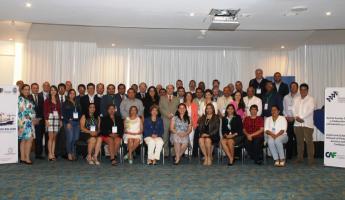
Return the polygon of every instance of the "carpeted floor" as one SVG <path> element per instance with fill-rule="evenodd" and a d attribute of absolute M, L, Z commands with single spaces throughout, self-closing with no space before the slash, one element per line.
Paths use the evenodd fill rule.
<path fill-rule="evenodd" d="M 65 160 L 59 160 L 53 164 L 43 160 L 35 160 L 34 165 L 30 166 L 16 164 L 6 165 L 0 165 L 0 199 L 116 199 L 208 199 L 316 199 L 331 200 L 345 199 L 345 169 L 323 167 L 322 160 L 318 160 L 316 165 L 312 167 L 303 164 L 295 165 L 290 162 L 285 168 L 274 168 L 271 163 L 261 166 L 254 165 L 249 159 L 243 166 L 238 162 L 231 167 L 216 164 L 209 167 L 200 166 L 195 159 L 190 164 L 186 159 L 180 166 L 174 166 L 169 162 L 162 166 L 149 166 L 136 163 L 132 165 L 127 164 L 112 167 L 108 160 L 103 159 L 102 166 L 89 166 L 83 161 L 69 162 Z"/>

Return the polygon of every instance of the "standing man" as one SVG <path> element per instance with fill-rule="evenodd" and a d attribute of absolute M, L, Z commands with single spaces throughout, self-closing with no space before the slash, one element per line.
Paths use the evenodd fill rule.
<path fill-rule="evenodd" d="M 189 92 L 191 92 L 193 96 L 193 98 L 195 98 L 196 88 L 196 81 L 194 80 L 190 80 L 189 85 Z"/>
<path fill-rule="evenodd" d="M 308 95 L 309 87 L 306 83 L 300 84 L 300 96 L 295 98 L 293 102 L 292 112 L 295 119 L 294 125 L 294 129 L 297 141 L 297 158 L 296 163 L 299 163 L 303 161 L 304 149 L 304 140 L 307 146 L 308 160 L 308 165 L 312 165 L 314 161 L 314 145 L 313 141 L 314 123 L 313 119 L 315 107 L 315 103 L 314 98 Z"/>
<path fill-rule="evenodd" d="M 246 110 L 246 116 L 250 116 L 251 115 L 250 111 L 250 107 L 253 105 L 256 105 L 258 109 L 257 111 L 257 115 L 260 116 L 262 115 L 262 100 L 254 95 L 255 90 L 254 87 L 250 86 L 249 86 L 247 90 L 247 96 L 243 98 L 244 104 L 245 102 Z"/>
<path fill-rule="evenodd" d="M 136 98 L 141 100 L 142 101 L 143 101 L 146 95 L 147 87 L 146 83 L 143 82 L 139 84 L 139 91 L 136 95 Z"/>
<path fill-rule="evenodd" d="M 240 92 L 242 96 L 242 97 L 246 97 L 247 95 L 248 94 L 244 91 L 243 90 L 243 85 L 241 81 L 236 81 L 235 86 L 236 91 L 232 94 L 233 98 L 236 92 Z"/>
<path fill-rule="evenodd" d="M 110 83 L 107 87 L 107 94 L 102 97 L 100 106 L 101 112 L 102 117 L 104 117 L 108 115 L 108 114 L 107 110 L 109 105 L 115 105 L 115 85 L 111 84 Z M 116 109 L 116 111 L 119 111 L 117 108 Z"/>
<path fill-rule="evenodd" d="M 58 86 L 58 94 L 61 105 L 65 102 L 67 97 L 66 94 L 66 85 L 64 83 L 60 83 Z"/>
<path fill-rule="evenodd" d="M 179 79 L 179 80 L 176 81 L 176 91 L 173 93 L 175 97 L 176 96 L 179 95 L 177 93 L 179 92 L 177 91 L 179 87 L 183 87 L 183 81 Z"/>
<path fill-rule="evenodd" d="M 72 82 L 71 81 L 67 81 L 65 82 L 66 88 L 66 96 L 67 94 L 69 91 L 69 90 L 73 89 L 72 84 Z"/>
<path fill-rule="evenodd" d="M 95 93 L 95 86 L 93 83 L 89 83 L 88 85 L 87 83 L 87 95 L 82 96 L 80 99 L 80 103 L 82 111 L 83 112 L 81 113 L 86 115 L 88 112 L 88 107 L 90 103 L 94 103 L 96 107 L 95 116 L 99 116 L 100 114 L 100 104 L 101 100 Z"/>
<path fill-rule="evenodd" d="M 255 78 L 251 80 L 250 79 L 249 86 L 255 87 L 255 95 L 260 98 L 262 99 L 263 95 L 266 93 L 265 86 L 268 81 L 267 79 L 263 78 L 263 70 L 261 69 L 256 69 L 255 72 Z"/>
<path fill-rule="evenodd" d="M 295 121 L 292 109 L 293 109 L 293 100 L 300 96 L 298 92 L 298 83 L 294 82 L 291 83 L 290 84 L 290 93 L 284 97 L 283 102 L 284 112 L 284 116 L 286 117 L 288 124 L 287 131 L 288 139 L 289 137 L 286 147 L 286 159 L 290 159 L 297 154 L 296 137 L 294 131 L 294 123 Z"/>
<path fill-rule="evenodd" d="M 124 84 L 120 83 L 117 88 L 119 93 L 115 94 L 115 105 L 117 110 L 116 115 L 120 117 L 121 117 L 120 106 L 123 100 L 125 100 L 127 98 L 125 93 L 126 89 L 126 86 Z"/>
<path fill-rule="evenodd" d="M 271 115 L 271 109 L 273 105 L 274 105 L 278 106 L 279 110 L 283 111 L 283 102 L 281 97 L 274 89 L 273 84 L 271 81 L 267 81 L 265 88 L 265 93 L 262 97 L 262 105 L 263 109 L 262 116 L 265 117 L 270 117 Z"/>
<path fill-rule="evenodd" d="M 280 72 L 276 72 L 274 75 L 274 88 L 277 93 L 283 98 L 289 93 L 289 88 L 287 84 L 282 81 Z"/>
<path fill-rule="evenodd" d="M 43 90 L 38 95 L 44 99 L 44 101 L 48 98 L 49 98 L 50 87 L 50 83 L 46 81 L 45 81 L 42 86 Z M 48 134 L 45 128 L 45 124 L 44 124 L 44 130 L 43 128 L 44 133 L 45 143 L 44 142 L 45 146 L 45 152 L 47 156 L 48 154 Z M 44 117 L 43 119 L 42 117 L 43 123 L 45 123 Z"/>
<path fill-rule="evenodd" d="M 138 110 L 138 116 L 142 118 L 143 120 L 144 114 L 144 107 L 142 101 L 136 98 L 135 99 L 136 94 L 135 90 L 133 88 L 129 88 L 127 92 L 128 97 L 126 99 L 122 100 L 120 107 L 120 110 L 122 118 L 125 119 L 128 117 L 129 117 L 129 111 L 130 107 L 135 106 Z"/>
<path fill-rule="evenodd" d="M 198 105 L 198 115 L 200 118 L 203 114 L 203 111 L 201 107 L 201 106 L 204 102 L 205 101 L 204 96 L 203 90 L 201 88 L 197 88 L 196 91 L 196 96 L 193 100 L 194 103 Z"/>
<path fill-rule="evenodd" d="M 171 120 L 175 114 L 179 102 L 178 98 L 173 95 L 174 90 L 174 86 L 170 83 L 166 88 L 167 92 L 167 96 L 161 96 L 161 98 L 159 104 L 160 111 L 163 119 L 164 129 L 164 133 L 163 137 L 164 143 L 164 148 L 165 156 L 167 156 L 169 152 L 170 123 Z"/>
<path fill-rule="evenodd" d="M 97 97 L 101 99 L 103 97 L 105 88 L 104 89 L 104 84 L 102 83 L 98 83 L 96 87 Z"/>
<path fill-rule="evenodd" d="M 44 103 L 44 99 L 43 95 L 40 95 L 39 90 L 39 86 L 37 83 L 33 83 L 32 85 L 31 83 L 31 89 L 32 93 L 29 97 L 29 99 L 33 102 L 35 106 L 34 108 L 36 115 L 36 119 L 38 120 L 38 124 L 34 126 L 35 132 L 35 155 L 36 159 L 45 159 L 42 155 L 43 151 L 43 137 L 45 133 L 45 124 L 43 112 Z"/>
<path fill-rule="evenodd" d="M 60 156 L 64 158 L 67 158 L 66 143 L 66 138 L 65 129 L 64 127 L 60 127 L 62 128 L 60 129 L 56 139 L 56 152 L 57 156 Z M 63 110 L 63 106 L 65 101 L 67 100 L 66 91 L 66 86 L 64 83 L 60 83 L 58 86 L 58 94 L 61 107 L 62 111 Z M 60 117 L 63 118 L 63 116 Z"/>
<path fill-rule="evenodd" d="M 221 117 L 223 117 L 227 106 L 233 102 L 233 99 L 231 95 L 232 94 L 230 88 L 227 86 L 223 88 L 223 96 L 218 98 L 217 102 L 218 112 Z"/>
<path fill-rule="evenodd" d="M 186 90 L 182 87 L 179 87 L 177 90 L 177 96 L 179 100 L 179 103 L 184 103 L 185 91 Z"/>

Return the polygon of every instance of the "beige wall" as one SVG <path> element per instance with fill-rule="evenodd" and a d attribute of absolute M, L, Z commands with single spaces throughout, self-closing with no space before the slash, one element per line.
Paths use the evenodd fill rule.
<path fill-rule="evenodd" d="M 14 80 L 13 80 L 15 65 L 15 43 L 12 41 L 0 41 L 0 84 L 4 84 L 8 85 L 9 84 L 13 84 Z"/>

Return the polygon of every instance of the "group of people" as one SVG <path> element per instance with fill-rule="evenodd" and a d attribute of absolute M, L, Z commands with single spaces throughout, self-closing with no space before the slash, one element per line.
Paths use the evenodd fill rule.
<path fill-rule="evenodd" d="M 71 82 L 61 83 L 56 87 L 48 82 L 43 82 L 43 91 L 39 93 L 39 87 L 38 83 L 25 84 L 21 81 L 17 82 L 20 92 L 18 104 L 18 125 L 20 148 L 20 163 L 32 164 L 30 157 L 31 146 L 34 140 L 36 158 L 42 160 L 45 142 L 47 159 L 55 162 L 57 154 L 61 156 L 66 155 L 68 160 L 76 160 L 76 142 L 80 140 L 87 143 L 87 154 L 86 159 L 89 164 L 100 165 L 98 158 L 104 143 L 112 165 L 117 165 L 119 150 L 123 144 L 127 147 L 125 158 L 131 165 L 139 146 L 147 145 L 147 164 L 155 166 L 160 159 L 163 150 L 165 156 L 175 156 L 174 164 L 178 165 L 184 155 L 191 156 L 200 150 L 203 156 L 203 165 L 212 165 L 214 147 L 220 147 L 227 157 L 229 166 L 233 165 L 235 161 L 236 146 L 244 146 L 250 157 L 256 164 L 261 165 L 263 161 L 263 148 L 266 143 L 274 161 L 274 166 L 281 167 L 286 165 L 285 158 L 291 158 L 297 153 L 296 163 L 302 162 L 304 153 L 304 140 L 307 145 L 308 163 L 313 164 L 314 153 L 313 136 L 313 114 L 315 107 L 314 99 L 308 94 L 309 86 L 304 83 L 300 85 L 294 81 L 288 85 L 283 82 L 279 72 L 274 73 L 274 81 L 270 81 L 264 78 L 262 69 L 256 69 L 254 78 L 250 80 L 247 90 L 243 91 L 243 86 L 241 81 L 226 86 L 220 91 L 220 81 L 213 80 L 211 89 L 206 89 L 204 82 L 190 81 L 187 91 L 181 80 L 176 81 L 176 85 L 169 84 L 164 88 L 160 85 L 147 87 L 146 83 L 134 84 L 126 91 L 126 86 L 120 83 L 117 87 L 117 94 L 115 84 L 108 84 L 104 95 L 105 86 L 101 82 L 96 85 L 92 83 L 78 85 L 77 92 L 73 87 Z M 286 156 L 284 147 L 288 151 Z"/>

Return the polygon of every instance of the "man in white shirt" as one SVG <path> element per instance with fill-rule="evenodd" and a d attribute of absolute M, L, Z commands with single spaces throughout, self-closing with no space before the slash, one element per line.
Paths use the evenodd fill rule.
<path fill-rule="evenodd" d="M 255 96 L 255 88 L 253 86 L 249 86 L 247 90 L 247 96 L 244 97 L 243 100 L 245 104 L 246 108 L 246 116 L 250 116 L 250 108 L 252 105 L 256 105 L 258 106 L 258 110 L 257 115 L 260 116 L 261 116 L 262 112 L 262 103 L 261 99 Z"/>
<path fill-rule="evenodd" d="M 224 114 L 227 106 L 231 103 L 233 102 L 233 100 L 232 95 L 231 97 L 232 92 L 230 88 L 230 87 L 226 86 L 228 87 L 224 87 L 223 92 L 223 96 L 218 98 L 217 102 L 217 106 L 219 111 L 220 116 L 223 117 Z"/>
<path fill-rule="evenodd" d="M 203 115 L 202 108 L 201 106 L 204 101 L 205 101 L 203 91 L 201 88 L 197 88 L 196 91 L 196 96 L 193 101 L 195 103 L 198 105 L 198 116 L 201 117 Z"/>
<path fill-rule="evenodd" d="M 304 149 L 304 139 L 307 145 L 308 159 L 308 165 L 312 165 L 314 161 L 314 148 L 313 137 L 314 125 L 313 118 L 315 107 L 315 103 L 314 98 L 308 95 L 309 86 L 304 83 L 300 85 L 300 97 L 296 97 L 293 102 L 292 111 L 295 120 L 294 125 L 294 130 L 296 135 L 297 143 L 297 158 L 296 163 L 299 163 L 303 161 Z"/>
<path fill-rule="evenodd" d="M 284 110 L 283 113 L 286 118 L 288 123 L 287 134 L 289 139 L 286 145 L 286 159 L 290 159 L 297 154 L 296 137 L 294 131 L 294 116 L 292 112 L 293 104 L 294 99 L 295 99 L 300 96 L 298 92 L 298 83 L 294 82 L 290 82 L 290 93 L 284 97 L 283 102 L 283 106 Z"/>

